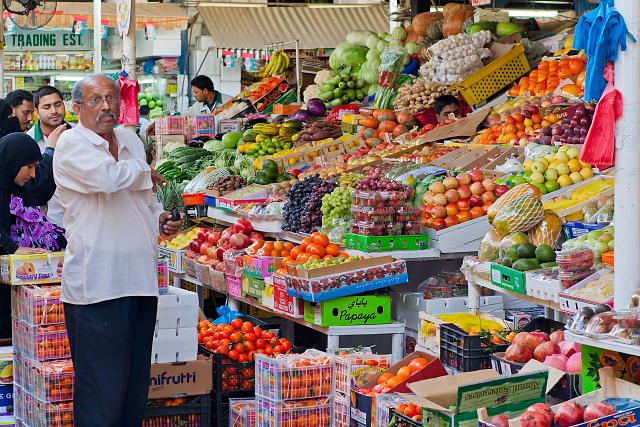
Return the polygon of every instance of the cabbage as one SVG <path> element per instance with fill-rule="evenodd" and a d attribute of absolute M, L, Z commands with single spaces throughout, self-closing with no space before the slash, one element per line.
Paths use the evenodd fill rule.
<path fill-rule="evenodd" d="M 360 73 L 358 79 L 363 81 L 366 83 L 375 83 L 378 79 L 378 67 L 372 68 L 372 63 L 364 63 L 361 68 Z"/>
<path fill-rule="evenodd" d="M 376 49 L 379 54 L 382 54 L 386 48 L 389 44 L 388 42 L 384 40 L 380 40 L 377 44 Z"/>
<path fill-rule="evenodd" d="M 385 38 L 389 34 L 385 32 L 379 32 L 377 35 L 377 37 L 381 39 Z"/>
<path fill-rule="evenodd" d="M 366 47 L 368 47 L 370 49 L 374 49 L 376 46 L 379 39 L 375 34 L 373 34 L 369 36 L 366 41 Z"/>
<path fill-rule="evenodd" d="M 320 93 L 320 86 L 316 85 L 309 85 L 304 91 L 303 95 L 303 99 L 306 101 L 310 99 L 319 97 Z"/>
<path fill-rule="evenodd" d="M 308 110 L 313 116 L 318 117 L 324 116 L 324 115 L 326 111 L 326 107 L 322 100 L 315 98 L 311 99 L 307 102 L 307 108 Z"/>
<path fill-rule="evenodd" d="M 329 64 L 332 69 L 337 69 L 341 67 L 341 60 L 340 60 L 343 50 L 354 45 L 347 43 L 342 43 L 337 46 L 336 47 L 330 56 L 329 60 Z"/>
<path fill-rule="evenodd" d="M 346 38 L 346 42 L 361 46 L 366 46 L 368 38 L 371 36 L 376 36 L 371 31 L 367 30 L 354 30 L 356 31 L 351 31 L 347 34 Z"/>
<path fill-rule="evenodd" d="M 366 61 L 366 54 L 368 50 L 366 47 L 358 46 L 352 46 L 344 49 L 340 56 L 340 62 L 342 66 L 358 66 L 362 64 Z"/>
<path fill-rule="evenodd" d="M 321 70 L 316 73 L 316 75 L 314 79 L 314 83 L 318 85 L 321 85 L 331 78 L 333 75 L 331 70 Z"/>
<path fill-rule="evenodd" d="M 417 53 L 418 49 L 418 47 L 416 43 L 414 42 L 409 42 L 405 44 L 405 47 L 407 51 L 410 55 L 413 55 Z"/>
<path fill-rule="evenodd" d="M 394 28 L 391 35 L 396 41 L 400 41 L 400 42 L 404 41 L 407 35 L 407 33 L 404 27 L 400 26 L 399 26 L 395 28 Z"/>
<path fill-rule="evenodd" d="M 367 95 L 370 96 L 376 94 L 378 90 L 378 85 L 374 83 L 370 85 L 368 91 L 367 90 Z"/>

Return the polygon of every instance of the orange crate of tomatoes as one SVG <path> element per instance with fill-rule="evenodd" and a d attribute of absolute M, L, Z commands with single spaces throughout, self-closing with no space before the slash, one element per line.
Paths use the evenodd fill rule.
<path fill-rule="evenodd" d="M 55 402 L 44 402 L 38 399 L 18 386 L 14 386 L 14 413 L 17 419 L 21 420 L 22 424 L 15 425 L 25 425 L 31 427 L 73 427 L 73 401 Z"/>
<path fill-rule="evenodd" d="M 308 350 L 304 353 L 283 355 L 275 359 L 267 357 L 261 354 L 256 354 L 256 396 L 274 401 L 279 401 L 295 399 L 305 399 L 329 396 L 334 394 L 335 365 L 332 355 L 315 350 Z"/>
<path fill-rule="evenodd" d="M 43 286 L 39 286 L 27 285 L 29 286 L 12 287 L 12 315 L 32 326 L 65 323 L 63 304 L 60 299 L 61 285 Z"/>
<path fill-rule="evenodd" d="M 70 347 L 65 324 L 45 326 L 30 326 L 25 322 L 14 319 L 12 320 L 13 330 L 13 344 L 15 348 L 15 352 L 21 353 L 27 357 L 38 361 L 42 361 L 67 358 L 71 356 Z"/>
<path fill-rule="evenodd" d="M 391 355 L 380 355 L 362 352 L 355 353 L 349 353 L 336 356 L 335 360 L 336 370 L 336 391 L 346 397 L 349 397 L 352 388 L 361 388 L 369 381 L 377 377 L 390 366 Z"/>
<path fill-rule="evenodd" d="M 73 400 L 74 371 L 72 363 L 70 359 L 65 359 L 42 362 L 38 362 L 16 355 L 14 362 L 15 383 L 21 386 L 24 390 L 33 395 L 36 399 L 47 402 L 53 402 Z"/>
<path fill-rule="evenodd" d="M 302 400 L 278 402 L 260 398 L 256 399 L 256 427 L 299 427 L 304 426 L 325 427 L 329 427 L 333 426 L 334 412 L 333 398 L 327 397 L 323 398 Z"/>

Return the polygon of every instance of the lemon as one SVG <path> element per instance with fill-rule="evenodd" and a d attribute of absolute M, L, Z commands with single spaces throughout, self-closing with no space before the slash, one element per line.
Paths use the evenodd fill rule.
<path fill-rule="evenodd" d="M 557 180 L 557 181 L 561 188 L 562 187 L 566 187 L 572 185 L 573 183 L 572 179 L 567 175 L 560 175 Z"/>
<path fill-rule="evenodd" d="M 585 180 L 590 178 L 593 177 L 593 171 L 591 167 L 585 167 L 581 169 L 579 173 L 580 173 L 583 179 L 585 179 Z"/>

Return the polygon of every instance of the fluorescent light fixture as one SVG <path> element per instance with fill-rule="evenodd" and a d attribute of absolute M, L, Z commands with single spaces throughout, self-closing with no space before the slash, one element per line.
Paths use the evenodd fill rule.
<path fill-rule="evenodd" d="M 545 18 L 556 18 L 559 14 L 559 10 L 531 9 L 505 9 L 509 14 L 510 17 L 522 17 Z"/>
<path fill-rule="evenodd" d="M 62 75 L 58 76 L 55 76 L 55 80 L 60 81 L 66 81 L 75 82 L 79 81 L 83 79 L 83 76 L 75 76 Z"/>

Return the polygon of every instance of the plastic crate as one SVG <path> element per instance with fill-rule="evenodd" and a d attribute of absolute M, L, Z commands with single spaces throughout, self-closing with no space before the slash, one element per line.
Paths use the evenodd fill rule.
<path fill-rule="evenodd" d="M 273 401 L 281 401 L 294 399 L 306 399 L 330 396 L 334 394 L 335 367 L 333 358 L 326 353 L 314 350 L 310 350 L 300 355 L 293 354 L 283 355 L 276 358 L 270 358 L 261 354 L 256 354 L 256 396 Z"/>
<path fill-rule="evenodd" d="M 32 326 L 65 323 L 63 304 L 60 299 L 61 285 L 41 286 L 25 285 L 27 286 L 12 287 L 12 316 L 27 323 Z"/>
<path fill-rule="evenodd" d="M 161 427 L 170 426 L 193 427 L 208 427 L 210 423 L 211 399 L 209 394 L 175 399 L 163 399 L 149 400 L 141 427 Z"/>
<path fill-rule="evenodd" d="M 41 361 L 68 358 L 71 356 L 70 347 L 65 325 L 31 326 L 24 322 L 16 319 L 12 319 L 14 351 L 34 360 Z"/>
<path fill-rule="evenodd" d="M 254 398 L 247 399 L 230 399 L 229 404 L 229 427 L 255 427 L 256 424 L 255 419 L 255 407 L 256 403 Z"/>
<path fill-rule="evenodd" d="M 392 393 L 390 394 L 381 394 L 376 396 L 375 401 L 376 408 L 375 415 L 375 426 L 381 426 L 385 427 L 389 425 L 391 420 L 390 414 L 390 410 L 397 407 L 401 403 L 408 403 L 408 400 L 396 393 Z"/>
<path fill-rule="evenodd" d="M 509 52 L 492 61 L 481 69 L 454 86 L 460 93 L 468 104 L 472 106 L 477 105 L 491 97 L 529 71 L 530 71 L 530 66 L 527 60 L 522 44 L 516 44 Z"/>
<path fill-rule="evenodd" d="M 351 233 L 347 233 L 346 238 L 346 248 L 367 252 L 381 252 L 399 250 L 426 250 L 429 246 L 429 235 L 407 235 L 385 236 L 370 236 Z"/>
<path fill-rule="evenodd" d="M 235 392 L 253 391 L 255 382 L 255 366 L 253 362 L 243 363 L 233 362 L 222 354 L 212 352 L 202 345 L 199 348 L 199 352 L 203 354 L 208 355 L 212 358 L 213 368 L 213 387 L 212 392 L 217 394 L 222 393 L 230 397 Z"/>
<path fill-rule="evenodd" d="M 256 427 L 297 427 L 301 426 L 332 427 L 334 418 L 334 404 L 332 396 L 323 398 L 292 401 L 273 401 L 266 399 L 256 399 Z"/>
<path fill-rule="evenodd" d="M 349 397 L 338 397 L 338 394 L 336 394 L 334 405 L 335 423 L 335 427 L 350 427 L 350 412 L 351 406 Z"/>
<path fill-rule="evenodd" d="M 490 344 L 484 337 L 477 335 L 469 335 L 457 326 L 449 323 L 440 324 L 440 360 L 447 366 L 461 372 L 469 372 L 478 370 L 491 368 L 491 354 L 495 352 L 501 352 L 506 351 L 508 345 L 498 345 Z"/>
<path fill-rule="evenodd" d="M 73 399 L 74 374 L 73 365 L 70 359 L 66 359 L 43 362 L 39 362 L 31 360 L 16 354 L 14 358 L 14 380 L 16 384 L 39 400 L 46 402 L 68 401 Z"/>
<path fill-rule="evenodd" d="M 350 397 L 351 388 L 361 388 L 369 381 L 375 378 L 391 365 L 391 355 L 379 355 L 362 352 L 338 356 L 336 356 L 335 361 L 336 379 L 335 383 L 336 391 Z"/>
<path fill-rule="evenodd" d="M 30 427 L 73 427 L 73 401 L 57 402 L 44 402 L 37 399 L 20 387 L 14 385 L 14 415 L 18 418 L 26 425 Z"/>
<path fill-rule="evenodd" d="M 203 193 L 195 193 L 191 194 L 182 194 L 183 202 L 184 202 L 184 206 L 205 205 L 205 194 Z"/>
<path fill-rule="evenodd" d="M 396 422 L 394 425 L 397 427 L 422 427 L 422 422 L 411 418 L 399 413 L 399 412 L 392 408 L 389 411 L 389 416 L 391 420 L 395 417 Z"/>

